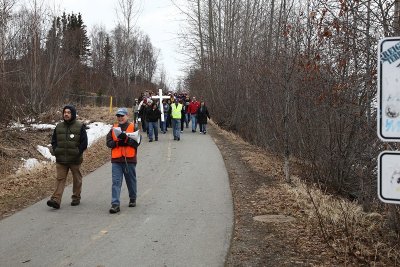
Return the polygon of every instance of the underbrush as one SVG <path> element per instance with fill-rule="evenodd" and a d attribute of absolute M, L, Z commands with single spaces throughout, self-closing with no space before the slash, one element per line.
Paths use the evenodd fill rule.
<path fill-rule="evenodd" d="M 297 202 L 303 209 L 309 221 L 309 224 L 312 230 L 323 237 L 324 240 L 335 253 L 346 261 L 354 262 L 348 258 L 352 257 L 356 258 L 358 262 L 373 266 L 384 264 L 384 265 L 395 266 L 400 258 L 399 243 L 398 245 L 399 237 L 395 232 L 390 230 L 386 223 L 388 215 L 375 212 L 365 213 L 357 202 L 352 202 L 346 199 L 326 194 L 318 188 L 306 185 L 297 177 L 293 177 L 292 180 L 293 185 L 283 184 L 284 188 L 294 195 Z"/>
<path fill-rule="evenodd" d="M 370 202 L 370 209 L 374 212 L 364 212 L 362 206 L 356 201 L 351 201 L 343 197 L 328 193 L 317 186 L 301 179 L 301 174 L 305 173 L 300 169 L 302 165 L 295 162 L 292 165 L 292 180 L 290 184 L 284 182 L 283 163 L 282 159 L 264 150 L 245 142 L 243 139 L 232 133 L 222 130 L 227 137 L 237 143 L 243 143 L 245 148 L 241 151 L 242 157 L 253 170 L 265 176 L 273 176 L 276 181 L 276 185 L 280 187 L 279 193 L 284 195 L 285 200 L 280 199 L 280 196 L 273 196 L 265 183 L 258 193 L 269 194 L 268 198 L 273 197 L 275 201 L 285 201 L 286 203 L 278 213 L 291 213 L 298 219 L 298 223 L 304 223 L 310 235 L 310 242 L 313 238 L 322 240 L 334 254 L 336 258 L 346 266 L 398 266 L 400 259 L 399 235 L 390 226 L 390 210 L 399 209 L 382 203 L 375 199 Z"/>

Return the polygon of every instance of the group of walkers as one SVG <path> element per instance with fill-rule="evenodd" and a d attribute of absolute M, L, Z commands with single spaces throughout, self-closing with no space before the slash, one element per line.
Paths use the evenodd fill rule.
<path fill-rule="evenodd" d="M 206 134 L 207 130 L 207 121 L 210 117 L 208 109 L 204 101 L 197 101 L 196 97 L 193 96 L 191 100 L 187 94 L 171 94 L 170 98 L 162 100 L 162 107 L 160 106 L 159 101 L 152 99 L 152 93 L 147 93 L 142 95 L 140 99 L 136 99 L 133 107 L 134 117 L 135 121 L 140 122 L 142 127 L 142 131 L 147 133 L 150 143 L 154 140 L 158 142 L 158 130 L 165 134 L 169 127 L 173 129 L 174 140 L 180 141 L 180 133 L 182 133 L 185 127 L 189 129 L 189 124 L 191 123 L 192 132 L 195 133 L 197 130 L 197 125 L 199 125 L 200 134 Z"/>
<path fill-rule="evenodd" d="M 111 207 L 109 212 L 113 214 L 120 212 L 120 195 L 124 176 L 129 195 L 129 207 L 136 207 L 137 181 L 136 175 L 137 151 L 140 142 L 128 136 L 136 131 L 136 122 L 141 122 L 143 132 L 147 132 L 150 142 L 158 140 L 158 127 L 165 134 L 168 128 L 172 127 L 174 140 L 180 141 L 180 133 L 184 131 L 184 126 L 188 128 L 191 121 L 192 132 L 195 133 L 199 123 L 200 133 L 206 134 L 207 120 L 210 116 L 204 101 L 197 102 L 196 97 L 190 98 L 186 95 L 173 95 L 168 99 L 162 101 L 163 114 L 158 103 L 151 98 L 151 93 L 135 100 L 133 121 L 129 121 L 128 108 L 119 108 L 116 114 L 116 122 L 106 136 L 106 146 L 111 149 L 112 182 L 111 189 Z M 88 146 L 88 138 L 84 124 L 76 120 L 77 112 L 74 106 L 66 105 L 62 111 L 63 121 L 57 124 L 52 136 L 51 144 L 53 153 L 56 159 L 56 169 L 55 190 L 46 205 L 55 209 L 60 207 L 68 172 L 72 171 L 73 181 L 71 206 L 80 206 L 82 187 L 82 175 L 80 170 L 83 159 L 83 154 Z"/>

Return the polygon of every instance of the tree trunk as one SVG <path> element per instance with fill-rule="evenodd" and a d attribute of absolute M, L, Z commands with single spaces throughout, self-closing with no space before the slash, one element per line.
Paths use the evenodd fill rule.
<path fill-rule="evenodd" d="M 400 36 L 400 0 L 395 0 L 394 6 L 395 5 L 394 13 L 393 26 L 394 32 L 394 36 Z"/>

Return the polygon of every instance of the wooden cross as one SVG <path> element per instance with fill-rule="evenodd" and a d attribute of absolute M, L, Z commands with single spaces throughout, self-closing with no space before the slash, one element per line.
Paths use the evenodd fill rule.
<path fill-rule="evenodd" d="M 164 111 L 162 101 L 164 99 L 170 99 L 170 96 L 163 96 L 162 93 L 162 89 L 159 89 L 159 93 L 158 96 L 152 96 L 153 99 L 159 99 L 159 103 L 161 114 L 161 121 L 164 122 Z"/>

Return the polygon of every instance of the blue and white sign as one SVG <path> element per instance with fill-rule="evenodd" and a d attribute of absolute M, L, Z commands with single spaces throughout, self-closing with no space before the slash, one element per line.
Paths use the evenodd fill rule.
<path fill-rule="evenodd" d="M 378 121 L 378 125 L 377 129 L 379 138 L 385 141 L 400 142 L 400 37 L 383 38 L 379 43 L 378 50 L 378 112 L 377 117 Z"/>
<path fill-rule="evenodd" d="M 389 151 L 385 151 L 379 154 L 378 161 L 378 197 L 382 202 L 396 204 L 400 204 L 400 152 Z"/>

